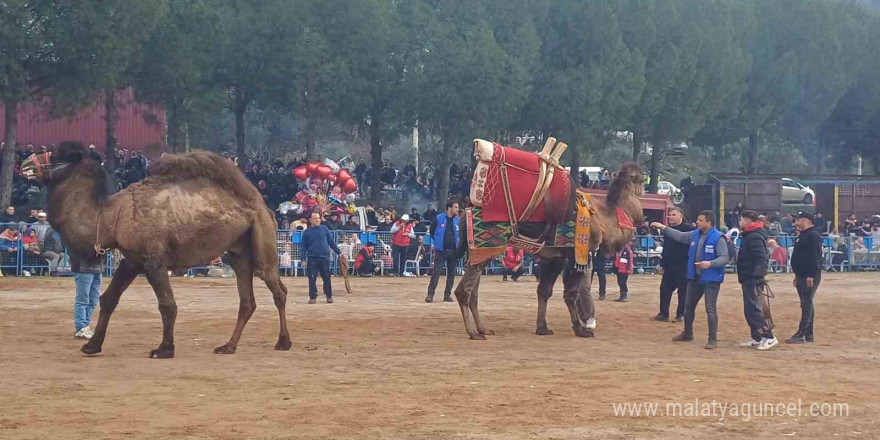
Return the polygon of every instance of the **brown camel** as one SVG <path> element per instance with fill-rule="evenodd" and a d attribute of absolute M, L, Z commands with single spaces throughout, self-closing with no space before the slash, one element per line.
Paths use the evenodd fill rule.
<path fill-rule="evenodd" d="M 243 330 L 256 307 L 253 290 L 253 275 L 264 280 L 272 294 L 279 314 L 280 332 L 275 349 L 288 350 L 291 346 L 285 313 L 287 290 L 279 277 L 277 266 L 275 219 L 256 190 L 233 163 L 219 155 L 207 152 L 196 152 L 184 155 L 168 155 L 152 166 L 149 178 L 111 196 L 107 189 L 107 176 L 100 164 L 89 158 L 83 145 L 75 142 L 63 142 L 56 153 L 30 156 L 21 167 L 28 178 L 46 180 L 49 191 L 47 211 L 50 224 L 59 232 L 68 251 L 85 260 L 99 259 L 107 249 L 118 249 L 124 257 L 100 300 L 100 314 L 93 338 L 81 348 L 83 352 L 91 355 L 101 352 L 109 320 L 122 294 L 138 274 L 145 274 L 156 295 L 163 325 L 162 343 L 149 356 L 157 358 L 172 358 L 174 354 L 173 332 L 177 311 L 168 273 L 206 264 L 226 251 L 236 275 L 240 302 L 237 322 L 229 342 L 215 349 L 215 353 L 231 354 L 235 352 Z"/>
<path fill-rule="evenodd" d="M 564 299 L 570 313 L 573 332 L 579 337 L 593 337 L 593 333 L 586 325 L 592 305 L 590 294 L 590 271 L 592 263 L 585 273 L 575 268 L 574 247 L 562 247 L 544 246 L 536 255 L 543 260 L 537 290 L 538 306 L 536 335 L 552 335 L 553 331 L 548 328 L 546 320 L 547 303 L 553 292 L 553 288 L 559 275 L 563 274 Z M 620 207 L 635 224 L 642 223 L 644 219 L 639 196 L 644 194 L 644 178 L 640 166 L 628 161 L 619 170 L 610 184 L 605 200 L 594 199 L 591 203 L 596 213 L 590 218 L 590 251 L 594 251 L 600 247 L 608 254 L 614 254 L 633 238 L 634 230 L 620 227 L 616 211 Z M 485 339 L 485 335 L 494 335 L 493 331 L 486 328 L 481 319 L 478 308 L 478 292 L 481 275 L 488 261 L 476 264 L 468 264 L 464 274 L 455 291 L 469 338 L 479 340 Z M 529 229 L 537 232 L 548 230 L 546 223 L 531 223 Z M 467 228 L 461 227 L 462 245 L 466 246 Z M 575 197 L 571 197 L 572 205 L 570 211 L 574 212 Z"/>

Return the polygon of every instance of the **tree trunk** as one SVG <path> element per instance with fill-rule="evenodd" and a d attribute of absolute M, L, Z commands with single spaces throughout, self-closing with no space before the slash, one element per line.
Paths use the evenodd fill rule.
<path fill-rule="evenodd" d="M 880 153 L 876 153 L 877 150 L 875 148 L 875 153 L 869 156 L 868 158 L 871 164 L 873 171 L 874 176 L 880 176 Z M 880 149 L 880 145 L 876 146 Z M 880 142 L 875 143 L 880 144 Z"/>
<path fill-rule="evenodd" d="M 167 150 L 171 153 L 178 153 L 180 152 L 178 144 L 179 140 L 178 134 L 179 128 L 179 113 L 176 99 L 172 97 L 167 108 L 166 120 L 167 122 Z"/>
<path fill-rule="evenodd" d="M 722 142 L 720 141 L 716 141 L 713 145 L 713 151 L 714 159 L 716 162 L 720 162 L 723 160 L 724 156 L 724 146 Z"/>
<path fill-rule="evenodd" d="M 105 133 L 106 135 L 104 167 L 108 174 L 108 183 L 110 192 L 115 193 L 118 186 L 118 183 L 115 172 L 118 165 L 117 154 L 117 148 L 116 129 L 118 114 L 115 96 L 115 90 L 112 87 L 105 89 Z"/>
<path fill-rule="evenodd" d="M 756 173 L 757 159 L 758 152 L 759 146 L 759 133 L 756 131 L 749 133 L 749 141 L 747 149 L 747 153 L 746 166 L 745 172 L 748 174 L 752 174 Z"/>
<path fill-rule="evenodd" d="M 18 108 L 17 101 L 9 99 L 5 103 L 5 134 L 4 138 L 5 146 L 2 152 L 2 169 L 0 169 L 0 209 L 6 209 L 6 207 L 12 204 L 13 178 L 13 173 L 16 156 L 17 128 L 18 117 L 17 112 Z"/>
<path fill-rule="evenodd" d="M 311 161 L 315 160 L 316 136 L 316 130 L 318 122 L 315 115 L 307 113 L 306 118 L 305 134 L 306 154 L 307 161 Z"/>
<path fill-rule="evenodd" d="M 235 103 L 234 107 L 235 123 L 236 149 L 236 154 L 238 158 L 238 167 L 243 171 L 247 161 L 246 157 L 245 138 L 245 113 L 247 108 L 247 104 L 243 92 L 236 88 L 235 93 Z"/>
<path fill-rule="evenodd" d="M 452 135 L 446 124 L 442 124 L 441 131 L 442 152 L 439 166 L 435 174 L 435 179 L 439 179 L 438 193 L 437 197 L 438 201 L 438 210 L 443 209 L 446 205 L 447 200 L 449 196 L 450 180 L 451 156 L 453 149 L 453 142 Z"/>
<path fill-rule="evenodd" d="M 647 192 L 654 193 L 656 194 L 659 174 L 659 159 L 662 152 L 663 140 L 656 137 L 652 140 L 653 148 L 650 165 L 650 182 L 647 188 Z"/>
<path fill-rule="evenodd" d="M 573 142 L 569 147 L 567 151 L 570 153 L 570 176 L 572 183 L 572 188 L 581 188 L 581 180 L 579 170 L 580 166 L 581 158 L 579 147 L 579 143 Z"/>
<path fill-rule="evenodd" d="M 370 119 L 370 125 L 369 129 L 371 148 L 371 173 L 369 185 L 370 187 L 370 200 L 378 209 L 381 187 L 382 161 L 381 128 L 381 116 L 377 113 L 371 112 Z"/>
<path fill-rule="evenodd" d="M 642 149 L 642 134 L 638 131 L 633 131 L 633 139 L 632 143 L 633 153 L 632 160 L 637 163 L 639 163 L 641 153 Z"/>

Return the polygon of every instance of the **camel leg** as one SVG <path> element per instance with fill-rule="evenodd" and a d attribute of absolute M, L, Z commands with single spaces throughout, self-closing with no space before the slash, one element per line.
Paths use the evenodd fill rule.
<path fill-rule="evenodd" d="M 277 272 L 272 277 L 268 277 L 264 280 L 273 295 L 274 302 L 279 314 L 280 327 L 278 340 L 274 348 L 277 350 L 289 350 L 292 345 L 287 324 L 286 315 L 286 310 L 287 288 L 282 282 Z"/>
<path fill-rule="evenodd" d="M 256 306 L 253 288 L 253 256 L 250 247 L 246 247 L 241 253 L 229 253 L 230 263 L 236 275 L 236 279 L 240 302 L 237 321 L 230 339 L 226 344 L 215 348 L 213 353 L 222 354 L 234 354 L 244 328 L 248 321 L 254 313 Z"/>
<path fill-rule="evenodd" d="M 109 320 L 117 305 L 121 295 L 130 285 L 137 276 L 139 272 L 139 268 L 134 266 L 128 259 L 122 259 L 118 268 L 114 273 L 110 283 L 100 298 L 100 306 L 99 316 L 94 335 L 87 343 L 82 346 L 81 351 L 86 354 L 93 355 L 101 352 Z"/>
<path fill-rule="evenodd" d="M 471 295 L 479 281 L 483 269 L 486 264 L 480 264 L 476 265 L 471 265 L 467 266 L 464 274 L 454 292 L 462 314 L 467 333 L 472 340 L 482 340 L 486 337 L 478 331 L 476 325 L 470 304 L 471 304 Z"/>
<path fill-rule="evenodd" d="M 478 302 L 479 288 L 481 277 L 478 277 L 475 283 L 468 303 L 470 311 L 472 315 L 478 332 L 482 335 L 495 335 L 494 331 L 487 329 L 482 322 L 481 319 L 478 307 Z"/>
<path fill-rule="evenodd" d="M 546 320 L 547 305 L 549 300 L 553 293 L 553 287 L 562 269 L 562 261 L 555 259 L 542 260 L 541 267 L 541 276 L 537 287 L 538 309 L 536 324 L 536 334 L 541 335 L 551 335 L 555 333 L 548 328 Z"/>
<path fill-rule="evenodd" d="M 147 279 L 153 289 L 158 301 L 158 308 L 162 318 L 163 328 L 163 334 L 162 341 L 158 347 L 150 352 L 150 358 L 174 358 L 174 348 L 173 333 L 177 312 L 177 307 L 170 284 L 170 280 L 167 272 L 167 268 L 164 264 L 160 265 L 155 263 L 147 263 L 145 270 Z"/>
<path fill-rule="evenodd" d="M 587 275 L 583 272 L 579 272 L 573 267 L 566 267 L 563 275 L 564 295 L 565 302 L 569 310 L 574 333 L 579 337 L 594 337 L 593 332 L 585 328 L 585 320 L 581 321 L 581 308 L 579 298 L 582 279 Z"/>
<path fill-rule="evenodd" d="M 254 228 L 252 234 L 252 242 L 254 259 L 253 264 L 253 273 L 264 281 L 268 289 L 272 292 L 275 305 L 278 312 L 280 325 L 278 341 L 275 346 L 275 350 L 290 350 L 291 343 L 286 317 L 286 309 L 287 289 L 280 278 L 277 265 L 277 248 L 276 225 L 270 216 L 262 225 Z"/>

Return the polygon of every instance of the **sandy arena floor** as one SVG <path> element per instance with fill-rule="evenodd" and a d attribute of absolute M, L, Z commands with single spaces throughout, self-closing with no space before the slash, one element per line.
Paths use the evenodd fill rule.
<path fill-rule="evenodd" d="M 354 295 L 338 295 L 336 304 L 306 305 L 306 278 L 286 278 L 293 305 L 288 309 L 294 347 L 287 353 L 272 350 L 277 334 L 277 316 L 268 290 L 260 284 L 257 291 L 258 308 L 235 355 L 214 355 L 211 349 L 226 342 L 234 324 L 238 301 L 233 279 L 172 279 L 179 308 L 176 330 L 176 359 L 152 360 L 145 356 L 161 339 L 161 326 L 154 295 L 142 277 L 127 291 L 111 321 L 103 354 L 88 358 L 78 351 L 83 342 L 72 338 L 73 279 L 0 278 L 0 328 L 5 337 L 0 362 L 0 439 L 207 438 L 574 439 L 623 439 L 880 438 L 880 323 L 880 274 L 827 274 L 817 296 L 816 344 L 778 347 L 766 353 L 736 347 L 748 337 L 739 288 L 732 277 L 724 285 L 720 302 L 719 349 L 705 351 L 706 317 L 698 308 L 695 343 L 672 343 L 682 325 L 648 320 L 657 312 L 659 277 L 639 275 L 630 280 L 630 303 L 597 302 L 599 327 L 594 339 L 578 339 L 571 332 L 559 285 L 550 304 L 549 322 L 555 336 L 535 336 L 535 281 L 501 284 L 498 277 L 488 277 L 482 285 L 482 316 L 497 335 L 485 341 L 468 341 L 457 304 L 423 302 L 427 279 L 354 279 Z M 772 417 L 668 416 L 615 416 L 613 403 L 660 403 L 660 415 L 669 403 L 692 404 L 697 403 L 801 403 L 805 413 L 812 402 L 847 403 L 850 415 L 841 417 L 777 416 Z M 774 276 L 776 333 L 782 339 L 795 331 L 800 308 L 788 276 Z"/>

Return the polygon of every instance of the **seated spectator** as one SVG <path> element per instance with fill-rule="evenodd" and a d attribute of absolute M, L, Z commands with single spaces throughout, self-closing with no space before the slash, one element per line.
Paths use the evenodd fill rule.
<path fill-rule="evenodd" d="M 787 267 L 787 249 L 784 247 L 778 245 L 777 241 L 773 239 L 769 239 L 767 243 L 767 247 L 770 254 L 770 258 L 771 266 L 776 270 L 781 270 Z"/>
<path fill-rule="evenodd" d="M 59 234 L 54 231 L 55 230 L 51 228 L 46 231 L 43 241 L 42 251 L 43 251 L 41 256 L 49 262 L 49 274 L 52 275 L 57 273 L 57 268 L 64 253 L 64 249 L 60 239 Z"/>
<path fill-rule="evenodd" d="M 372 276 L 375 270 L 374 251 L 375 244 L 371 241 L 365 244 L 363 248 L 359 251 L 354 264 L 355 274 L 366 277 Z"/>
<path fill-rule="evenodd" d="M 24 223 L 29 224 L 35 224 L 38 220 L 37 216 L 40 211 L 39 209 L 33 209 L 31 210 L 30 211 L 30 216 L 25 219 Z"/>
<path fill-rule="evenodd" d="M 377 231 L 382 232 L 390 232 L 391 228 L 393 225 L 393 220 L 391 216 L 383 216 L 377 228 Z"/>
<path fill-rule="evenodd" d="M 348 219 L 341 229 L 345 231 L 360 231 L 361 229 L 359 224 L 355 215 L 350 215 Z"/>
<path fill-rule="evenodd" d="M 794 225 L 794 221 L 793 217 L 791 213 L 786 213 L 784 217 L 780 220 L 781 229 L 784 234 L 791 235 L 795 235 L 796 229 Z"/>
<path fill-rule="evenodd" d="M 18 225 L 13 223 L 6 226 L 6 228 L 2 234 L 0 234 L 0 265 L 5 266 L 13 266 L 17 260 L 19 246 L 20 234 L 18 229 Z M 4 274 L 12 274 L 16 271 L 14 269 L 11 271 L 4 272 Z"/>
<path fill-rule="evenodd" d="M 45 239 L 46 233 L 51 227 L 47 220 L 47 214 L 44 212 L 38 212 L 37 217 L 37 222 L 32 225 L 32 228 L 36 230 L 37 236 L 42 244 Z"/>
<path fill-rule="evenodd" d="M 872 229 L 872 225 L 870 219 L 866 219 L 862 222 L 862 226 L 856 230 L 856 235 L 860 237 L 867 237 L 871 236 Z"/>
<path fill-rule="evenodd" d="M 0 226 L 5 223 L 11 223 L 19 221 L 15 214 L 15 207 L 11 205 L 6 208 L 5 212 L 0 215 Z"/>
<path fill-rule="evenodd" d="M 334 213 L 329 214 L 329 218 L 324 221 L 324 225 L 331 231 L 336 230 L 342 230 L 342 223 L 338 213 L 332 212 Z"/>

